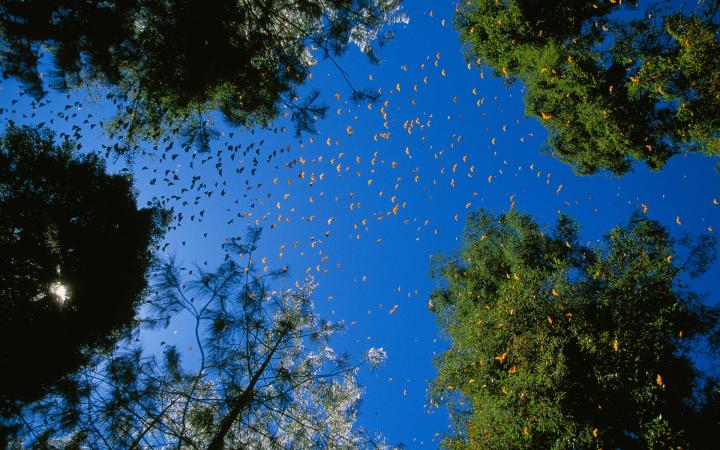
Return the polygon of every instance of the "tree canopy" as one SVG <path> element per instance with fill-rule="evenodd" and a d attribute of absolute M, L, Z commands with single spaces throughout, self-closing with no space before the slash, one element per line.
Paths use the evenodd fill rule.
<path fill-rule="evenodd" d="M 158 139 L 167 135 L 181 133 L 190 142 L 206 145 L 212 133 L 206 123 L 213 112 L 219 110 L 227 121 L 238 126 L 267 125 L 283 111 L 292 117 L 300 131 L 311 130 L 314 119 L 325 111 L 315 103 L 316 91 L 301 97 L 298 89 L 309 77 L 315 58 L 310 50 L 317 50 L 332 61 L 352 43 L 375 61 L 375 47 L 392 36 L 385 26 L 405 20 L 399 12 L 399 0 L 319 0 L 223 1 L 209 2 L 196 0 L 146 1 L 131 0 L 96 2 L 65 0 L 57 2 L 10 0 L 0 4 L 0 67 L 5 77 L 16 77 L 38 98 L 44 94 L 44 78 L 50 79 L 51 87 L 65 91 L 74 87 L 98 84 L 113 87 L 107 96 L 117 103 L 118 113 L 108 127 L 113 136 L 125 138 L 131 143 L 138 138 Z M 50 51 L 54 69 L 47 74 L 41 73 L 43 49 Z M 359 96 L 363 91 L 352 89 Z M 343 76 L 348 75 L 338 66 Z"/>
<path fill-rule="evenodd" d="M 717 0 L 698 2 L 695 9 L 680 8 L 680 3 L 601 0 L 595 2 L 544 0 L 473 0 L 459 3 L 456 23 L 470 58 L 490 65 L 496 75 L 522 82 L 527 87 L 526 114 L 539 118 L 549 131 L 548 148 L 562 160 L 573 165 L 578 173 L 588 174 L 604 168 L 621 175 L 629 170 L 632 160 L 644 161 L 651 169 L 660 169 L 670 157 L 682 150 L 699 151 L 715 156 L 720 155 L 720 44 Z"/>
<path fill-rule="evenodd" d="M 138 348 L 127 348 L 108 358 L 97 358 L 94 365 L 78 372 L 67 389 L 23 411 L 20 430 L 11 441 L 11 445 L 29 444 L 41 448 L 243 448 L 252 449 L 327 448 L 331 449 L 388 448 L 382 436 L 370 435 L 355 424 L 362 391 L 355 378 L 360 364 L 367 363 L 372 368 L 382 364 L 387 354 L 380 348 L 370 348 L 359 364 L 352 364 L 347 355 L 338 354 L 328 345 L 330 336 L 342 330 L 344 323 L 321 320 L 313 311 L 312 293 L 317 284 L 310 278 L 292 290 L 272 291 L 267 282 L 288 274 L 286 268 L 260 271 L 259 261 L 253 258 L 260 235 L 260 228 L 252 228 L 246 240 L 233 239 L 226 242 L 226 260 L 211 273 L 198 267 L 183 268 L 170 261 L 163 265 L 153 277 L 154 283 L 146 324 L 163 326 L 178 313 L 189 316 L 194 342 L 183 360 L 180 350 L 165 344 L 161 359 Z"/>
<path fill-rule="evenodd" d="M 445 404 L 450 411 L 455 429 L 443 441 L 449 448 L 706 448 L 720 429 L 718 374 L 701 371 L 695 363 L 699 358 L 707 365 L 717 361 L 715 352 L 701 357 L 693 351 L 718 342 L 720 308 L 708 305 L 682 281 L 689 275 L 699 275 L 715 256 L 715 240 L 704 235 L 696 240 L 685 239 L 686 251 L 675 250 L 673 241 L 662 225 L 635 214 L 628 224 L 614 228 L 597 246 L 580 244 L 577 225 L 565 215 L 560 217 L 554 230 L 546 232 L 528 216 L 513 211 L 497 217 L 482 211 L 469 216 L 463 253 L 437 266 L 440 285 L 432 295 L 431 306 L 452 344 L 436 361 L 440 371 L 433 385 L 434 405 Z"/>
<path fill-rule="evenodd" d="M 166 222 L 165 213 L 157 208 L 138 209 L 130 177 L 106 173 L 103 161 L 93 154 L 80 155 L 70 140 L 56 146 L 53 133 L 45 129 L 10 126 L 0 138 L 0 304 L 0 364 L 3 368 L 0 378 L 0 411 L 4 414 L 47 393 L 61 378 L 89 360 L 89 353 L 94 350 L 110 350 L 118 332 L 131 326 L 146 286 L 146 273 L 153 258 L 151 245 L 161 234 Z"/>

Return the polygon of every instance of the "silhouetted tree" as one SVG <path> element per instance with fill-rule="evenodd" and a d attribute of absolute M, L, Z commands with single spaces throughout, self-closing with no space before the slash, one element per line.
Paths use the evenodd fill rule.
<path fill-rule="evenodd" d="M 720 429 L 717 374 L 702 372 L 694 362 L 699 357 L 704 366 L 717 362 L 716 352 L 704 357 L 691 353 L 709 342 L 718 344 L 720 311 L 716 306 L 709 306 L 682 281 L 689 275 L 699 275 L 715 257 L 715 240 L 707 236 L 685 242 L 690 251 L 676 252 L 667 231 L 657 223 L 635 214 L 627 225 L 615 228 L 595 247 L 579 243 L 576 223 L 562 215 L 552 233 L 543 231 L 529 216 L 513 212 L 496 217 L 483 211 L 469 216 L 462 255 L 442 263 L 438 272 L 442 285 L 432 294 L 431 309 L 437 313 L 439 323 L 452 340 L 451 345 L 436 361 L 440 371 L 432 387 L 434 404 L 444 403 L 450 411 L 455 430 L 443 440 L 449 448 L 710 448 Z"/>
<path fill-rule="evenodd" d="M 214 272 L 207 272 L 198 267 L 187 270 L 170 262 L 158 271 L 147 319 L 148 325 L 165 325 L 178 312 L 190 317 L 195 342 L 189 355 L 196 355 L 193 361 L 183 364 L 176 347 L 166 346 L 163 358 L 146 355 L 139 349 L 120 352 L 111 358 L 99 358 L 96 365 L 76 374 L 76 384 L 58 395 L 25 410 L 23 425 L 13 445 L 24 443 L 39 447 L 140 448 L 274 449 L 305 448 L 353 449 L 360 448 L 388 448 L 381 436 L 369 436 L 355 424 L 357 408 L 362 392 L 355 378 L 359 365 L 350 364 L 347 355 L 336 354 L 328 344 L 329 337 L 344 328 L 343 324 L 321 320 L 313 311 L 312 292 L 316 284 L 310 278 L 293 290 L 274 292 L 266 285 L 267 280 L 287 275 L 287 269 L 273 270 L 258 266 L 254 254 L 260 234 L 260 228 L 252 228 L 246 241 L 235 239 L 226 244 L 226 259 Z M 362 361 L 375 368 L 385 360 L 383 349 L 370 348 Z M 196 274 L 183 277 L 182 271 Z"/>
<path fill-rule="evenodd" d="M 720 155 L 720 44 L 717 0 L 697 2 L 694 10 L 678 2 L 651 2 L 604 0 L 595 1 L 521 0 L 472 0 L 459 3 L 456 25 L 468 47 L 468 57 L 491 66 L 495 74 L 523 82 L 527 86 L 526 113 L 539 118 L 549 131 L 548 148 L 580 173 L 589 174 L 602 167 L 620 175 L 627 172 L 633 159 L 643 161 L 652 169 L 659 169 L 674 154 L 682 150 L 701 151 L 714 156 Z"/>
<path fill-rule="evenodd" d="M 64 0 L 55 2 L 10 0 L 0 4 L 0 64 L 4 75 L 19 78 L 37 98 L 43 95 L 43 78 L 37 66 L 44 47 L 50 51 L 55 69 L 49 75 L 53 87 L 61 90 L 98 83 L 115 87 L 108 95 L 120 109 L 113 122 L 108 125 L 112 134 L 134 140 L 138 138 L 153 138 L 181 132 L 187 140 L 205 147 L 213 132 L 205 125 L 211 113 L 217 110 L 233 125 L 266 125 L 284 110 L 295 121 L 298 131 L 311 130 L 315 117 L 324 114 L 324 108 L 314 103 L 318 93 L 312 92 L 301 100 L 297 90 L 308 78 L 315 59 L 309 48 L 315 48 L 332 61 L 352 43 L 375 61 L 375 47 L 391 36 L 384 26 L 406 20 L 399 12 L 399 0 L 263 0 L 217 1 L 185 0 L 163 1 L 118 0 L 99 2 Z M 348 75 L 338 66 L 346 81 Z M 357 96 L 364 93 L 353 88 Z"/>
<path fill-rule="evenodd" d="M 54 143 L 54 135 L 47 129 L 11 126 L 0 137 L 0 299 L 0 368 L 0 415 L 11 413 L 24 403 L 37 399 L 55 387 L 65 375 L 87 362 L 92 351 L 110 351 L 118 333 L 132 325 L 137 308 L 146 288 L 146 273 L 152 260 L 152 244 L 162 233 L 167 215 L 158 208 L 138 209 L 130 177 L 106 174 L 103 161 L 94 155 L 80 155 L 72 142 Z"/>

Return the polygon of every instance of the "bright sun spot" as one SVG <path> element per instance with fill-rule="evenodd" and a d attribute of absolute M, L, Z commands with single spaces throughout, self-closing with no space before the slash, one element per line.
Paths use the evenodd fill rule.
<path fill-rule="evenodd" d="M 51 284 L 49 289 L 51 294 L 55 295 L 58 301 L 61 305 L 64 304 L 68 297 L 67 289 L 61 282 L 57 281 Z"/>

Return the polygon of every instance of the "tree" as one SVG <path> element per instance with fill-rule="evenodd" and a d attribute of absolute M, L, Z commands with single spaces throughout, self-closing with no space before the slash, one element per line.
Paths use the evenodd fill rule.
<path fill-rule="evenodd" d="M 119 333 L 131 326 L 146 286 L 146 274 L 152 259 L 152 245 L 162 234 L 166 221 L 165 213 L 157 207 L 138 209 L 130 177 L 106 173 L 103 161 L 93 154 L 80 155 L 71 141 L 54 144 L 54 135 L 47 129 L 11 126 L 0 137 L 0 304 L 0 364 L 3 368 L 0 378 L 0 415 L 10 413 L 24 403 L 35 400 L 49 391 L 67 374 L 76 370 L 89 360 L 91 351 L 110 351 Z"/>
<path fill-rule="evenodd" d="M 55 69 L 50 75 L 52 87 L 62 90 L 99 83 L 115 88 L 107 95 L 118 104 L 118 113 L 109 127 L 111 134 L 127 138 L 130 144 L 138 138 L 157 139 L 182 133 L 188 141 L 205 147 L 213 132 L 205 125 L 212 112 L 219 110 L 227 121 L 234 125 L 267 125 L 283 111 L 292 117 L 299 131 L 311 130 L 315 117 L 323 114 L 324 108 L 316 104 L 317 92 L 312 92 L 302 101 L 297 90 L 308 78 L 315 60 L 309 49 L 316 49 L 333 62 L 352 42 L 374 62 L 376 46 L 392 36 L 385 26 L 407 20 L 399 11 L 399 0 L 253 0 L 208 2 L 196 0 L 159 1 L 117 0 L 102 2 L 85 2 L 66 0 L 55 2 L 11 0 L 0 5 L 0 65 L 4 75 L 19 78 L 38 99 L 44 94 L 43 76 L 38 67 L 44 47 L 50 51 Z M 353 89 L 356 95 L 363 95 L 362 91 Z M 347 81 L 348 75 L 338 66 Z"/>
<path fill-rule="evenodd" d="M 669 2 L 654 3 L 646 1 L 638 11 L 638 0 L 625 1 L 603 0 L 594 2 L 542 0 L 474 0 L 461 3 L 456 18 L 456 25 L 468 50 L 468 56 L 491 66 L 495 74 L 506 77 L 509 83 L 520 80 L 527 88 L 526 113 L 539 118 L 549 131 L 548 148 L 562 160 L 573 165 L 577 172 L 587 175 L 603 168 L 621 175 L 629 170 L 633 159 L 643 161 L 652 169 L 660 169 L 671 156 L 682 150 L 699 151 L 714 156 L 720 155 L 720 44 L 717 0 L 698 2 L 694 10 Z"/>
<path fill-rule="evenodd" d="M 432 387 L 434 405 L 446 404 L 451 414 L 455 430 L 443 440 L 448 448 L 708 448 L 720 428 L 718 374 L 701 371 L 694 362 L 716 363 L 716 352 L 703 357 L 692 352 L 718 340 L 720 308 L 706 305 L 682 280 L 700 274 L 715 257 L 715 240 L 705 235 L 695 241 L 684 239 L 689 252 L 674 251 L 672 239 L 661 225 L 636 213 L 627 225 L 615 227 L 596 247 L 579 243 L 577 226 L 570 218 L 561 215 L 553 232 L 544 232 L 530 217 L 513 211 L 495 217 L 483 211 L 470 215 L 462 254 L 439 265 L 437 274 L 443 284 L 432 293 L 431 306 L 452 344 L 436 361 L 439 371 Z"/>
<path fill-rule="evenodd" d="M 297 289 L 275 292 L 266 285 L 267 280 L 286 275 L 287 269 L 260 271 L 254 256 L 260 234 L 260 228 L 252 228 L 246 241 L 232 240 L 225 245 L 226 259 L 214 272 L 206 272 L 197 266 L 189 270 L 170 262 L 158 272 L 146 324 L 165 325 L 179 312 L 192 318 L 194 325 L 194 362 L 182 364 L 179 352 L 173 347 L 166 346 L 162 360 L 146 355 L 139 349 L 121 352 L 78 374 L 76 387 L 27 411 L 23 423 L 39 425 L 24 427 L 16 441 L 44 448 L 79 446 L 118 448 L 237 448 L 260 449 L 289 448 L 388 448 L 381 437 L 372 438 L 355 425 L 361 390 L 354 378 L 359 366 L 350 364 L 347 355 L 337 355 L 328 344 L 329 337 L 343 328 L 343 324 L 321 320 L 314 312 L 311 295 L 316 283 L 311 279 L 296 284 Z M 363 360 L 376 368 L 387 357 L 382 349 L 371 348 Z"/>

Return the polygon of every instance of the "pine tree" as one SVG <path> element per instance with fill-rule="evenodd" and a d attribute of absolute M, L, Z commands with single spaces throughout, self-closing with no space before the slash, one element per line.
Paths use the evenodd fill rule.
<path fill-rule="evenodd" d="M 186 0 L 162 1 L 117 0 L 100 2 L 8 0 L 0 5 L 0 67 L 5 77 L 14 77 L 26 84 L 28 92 L 39 98 L 44 94 L 43 78 L 49 78 L 51 87 L 64 91 L 99 84 L 110 88 L 106 96 L 118 106 L 118 114 L 107 126 L 112 136 L 125 139 L 124 146 L 132 145 L 139 139 L 152 139 L 183 134 L 187 142 L 206 147 L 214 132 L 206 123 L 217 110 L 231 124 L 244 126 L 267 125 L 280 114 L 290 115 L 300 132 L 312 129 L 315 118 L 324 114 L 324 108 L 316 103 L 317 91 L 302 95 L 298 91 L 309 77 L 315 61 L 312 48 L 333 62 L 353 43 L 374 62 L 376 46 L 392 36 L 387 26 L 407 20 L 399 11 L 399 0 L 305 0 L 301 1 L 273 0 L 214 1 Z M 44 77 L 39 60 L 46 51 L 50 52 L 55 69 Z M 350 85 L 356 96 L 371 95 Z M 342 76 L 349 80 L 348 75 L 338 66 Z"/>
<path fill-rule="evenodd" d="M 684 239 L 688 251 L 675 251 L 673 241 L 661 224 L 635 214 L 626 225 L 616 227 L 595 247 L 579 243 L 577 224 L 562 215 L 553 231 L 546 232 L 528 216 L 513 211 L 496 217 L 482 211 L 469 216 L 462 255 L 439 264 L 437 274 L 442 285 L 433 293 L 431 306 L 451 342 L 449 349 L 436 360 L 439 372 L 432 388 L 434 405 L 444 404 L 450 410 L 454 429 L 443 441 L 447 448 L 706 448 L 720 429 L 718 380 L 695 365 L 699 357 L 704 365 L 717 363 L 716 354 L 692 353 L 709 343 L 718 344 L 720 308 L 708 305 L 684 283 L 688 275 L 699 275 L 715 257 L 715 240 L 705 235 L 695 241 Z"/>
<path fill-rule="evenodd" d="M 78 446 L 137 449 L 150 447 L 278 449 L 283 448 L 388 448 L 381 436 L 371 436 L 354 424 L 362 391 L 355 378 L 359 365 L 351 364 L 347 355 L 336 354 L 327 342 L 331 335 L 343 330 L 343 324 L 322 320 L 313 312 L 312 293 L 317 284 L 311 279 L 296 284 L 296 289 L 276 292 L 269 288 L 267 281 L 287 275 L 287 269 L 265 270 L 254 257 L 260 235 L 260 228 L 251 228 L 246 241 L 232 240 L 225 245 L 226 259 L 215 271 L 207 272 L 198 267 L 184 269 L 169 261 L 158 273 L 149 302 L 152 307 L 146 319 L 147 326 L 167 325 L 178 312 L 192 319 L 195 343 L 188 355 L 195 358 L 183 364 L 179 350 L 167 345 L 162 358 L 158 359 L 138 348 L 119 352 L 111 358 L 100 358 L 94 366 L 80 372 L 75 377 L 76 383 L 59 395 L 26 409 L 15 443 L 64 448 Z M 387 357 L 383 349 L 371 348 L 362 360 L 374 369 Z"/>

